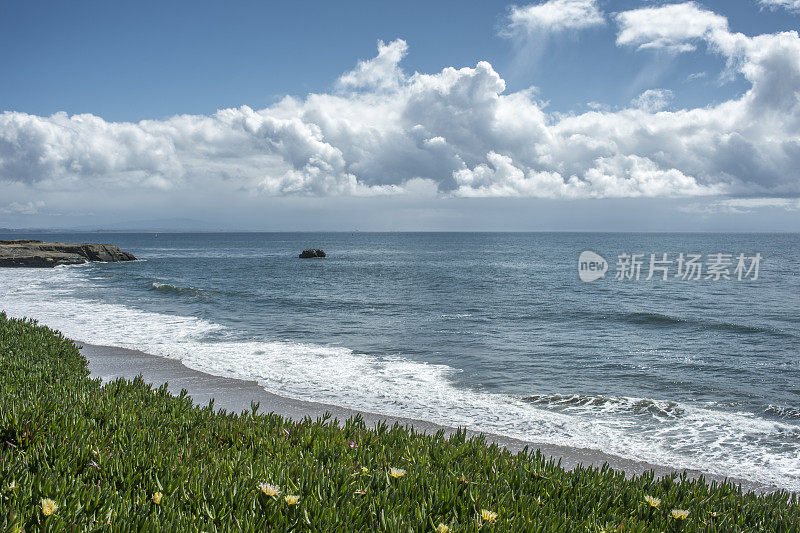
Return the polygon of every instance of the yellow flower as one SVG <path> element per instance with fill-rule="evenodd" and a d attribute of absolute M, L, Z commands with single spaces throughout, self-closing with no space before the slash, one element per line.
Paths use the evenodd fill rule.
<path fill-rule="evenodd" d="M 644 495 L 644 499 L 651 507 L 655 507 L 655 508 L 659 507 L 661 503 L 661 499 L 648 495 Z"/>
<path fill-rule="evenodd" d="M 673 509 L 671 512 L 671 516 L 675 519 L 684 520 L 689 516 L 689 510 Z"/>
<path fill-rule="evenodd" d="M 265 483 L 262 483 L 257 486 L 261 492 L 267 496 L 274 497 L 280 494 L 281 490 L 277 486 Z"/>
<path fill-rule="evenodd" d="M 388 474 L 394 478 L 398 478 L 402 477 L 406 474 L 406 470 L 404 469 L 391 467 Z"/>
<path fill-rule="evenodd" d="M 362 474 L 366 474 L 370 471 L 368 467 L 364 466 L 361 467 Z"/>
<path fill-rule="evenodd" d="M 157 492 L 153 494 L 152 499 L 153 503 L 157 504 L 157 505 L 161 503 L 162 499 L 163 496 L 161 492 Z"/>
<path fill-rule="evenodd" d="M 440 523 L 437 527 L 435 531 L 437 532 L 435 533 L 448 533 L 450 532 L 450 528 L 446 525 L 444 523 Z"/>
<path fill-rule="evenodd" d="M 45 516 L 49 516 L 55 513 L 59 508 L 57 504 L 54 500 L 50 499 L 41 499 L 41 506 L 42 512 Z"/>
<path fill-rule="evenodd" d="M 485 509 L 481 510 L 481 516 L 482 520 L 486 521 L 493 522 L 497 519 L 498 515 L 498 513 L 488 510 Z"/>
<path fill-rule="evenodd" d="M 286 495 L 285 498 L 286 503 L 291 506 L 291 505 L 295 505 L 299 502 L 300 496 L 296 495 Z"/>

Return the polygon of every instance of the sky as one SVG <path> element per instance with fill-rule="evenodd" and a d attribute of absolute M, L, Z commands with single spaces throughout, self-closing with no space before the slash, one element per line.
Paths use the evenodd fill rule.
<path fill-rule="evenodd" d="M 735 0 L 692 2 L 554 0 L 512 4 L 504 2 L 250 2 L 53 2 L 4 0 L 0 12 L 0 228 L 315 231 L 319 230 L 608 231 L 800 231 L 800 0 Z"/>

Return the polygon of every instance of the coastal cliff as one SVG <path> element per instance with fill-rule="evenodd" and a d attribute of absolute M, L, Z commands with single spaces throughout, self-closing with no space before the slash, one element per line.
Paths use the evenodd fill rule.
<path fill-rule="evenodd" d="M 61 265 L 68 265 L 81 264 L 91 261 L 108 262 L 134 261 L 136 257 L 114 245 L 106 244 L 76 243 L 47 243 L 36 240 L 0 240 L 0 267 L 19 267 L 50 268 Z"/>

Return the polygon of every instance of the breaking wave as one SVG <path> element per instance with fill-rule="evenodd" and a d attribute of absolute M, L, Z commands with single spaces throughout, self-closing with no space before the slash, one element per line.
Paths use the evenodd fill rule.
<path fill-rule="evenodd" d="M 204 290 L 191 287 L 184 287 L 163 282 L 155 281 L 150 282 L 150 289 L 165 294 L 188 295 L 199 295 L 204 293 Z"/>

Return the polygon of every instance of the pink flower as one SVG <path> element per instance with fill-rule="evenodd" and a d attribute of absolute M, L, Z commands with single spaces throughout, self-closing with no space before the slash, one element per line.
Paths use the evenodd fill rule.
<path fill-rule="evenodd" d="M 357 448 L 358 446 L 354 441 L 350 441 L 349 445 L 350 445 L 351 448 Z"/>

